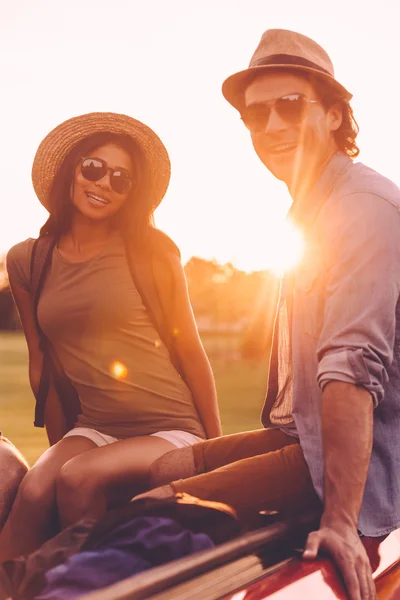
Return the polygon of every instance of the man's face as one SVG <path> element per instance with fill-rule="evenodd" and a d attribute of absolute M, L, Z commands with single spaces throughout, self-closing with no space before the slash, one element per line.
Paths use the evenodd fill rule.
<path fill-rule="evenodd" d="M 270 110 L 269 118 L 259 119 L 262 124 L 262 131 L 251 132 L 253 145 L 260 159 L 273 175 L 287 184 L 290 191 L 300 183 L 308 183 L 301 180 L 312 176 L 330 157 L 336 150 L 333 132 L 341 126 L 341 110 L 336 106 L 325 111 L 312 86 L 306 79 L 288 72 L 280 71 L 258 76 L 248 87 L 245 92 L 245 106 L 244 115 L 254 113 L 263 115 L 264 109 L 266 116 Z M 274 104 L 279 98 L 296 97 L 296 95 L 303 97 L 304 111 L 299 122 L 292 123 L 279 112 L 279 104 Z"/>

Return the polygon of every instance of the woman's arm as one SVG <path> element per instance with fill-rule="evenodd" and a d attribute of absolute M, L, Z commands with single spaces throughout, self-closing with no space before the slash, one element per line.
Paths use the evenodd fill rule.
<path fill-rule="evenodd" d="M 33 301 L 30 292 L 25 290 L 12 280 L 12 277 L 10 273 L 10 286 L 17 309 L 19 314 L 26 340 L 29 354 L 29 375 L 30 383 L 33 393 L 36 394 L 39 388 L 40 381 L 43 363 L 43 355 L 39 346 L 39 336 L 35 324 L 33 308 Z M 53 385 L 50 385 L 49 393 L 46 400 L 45 411 L 45 422 L 46 430 L 50 445 L 52 445 L 62 438 L 67 431 L 64 417 L 60 401 L 56 393 Z"/>
<path fill-rule="evenodd" d="M 178 256 L 172 255 L 171 263 L 174 281 L 175 297 L 175 317 L 174 321 L 175 327 L 175 347 L 182 368 L 185 380 L 191 390 L 198 413 L 208 438 L 219 437 L 222 433 L 216 391 L 213 373 L 198 332 L 189 297 L 185 274 Z"/>

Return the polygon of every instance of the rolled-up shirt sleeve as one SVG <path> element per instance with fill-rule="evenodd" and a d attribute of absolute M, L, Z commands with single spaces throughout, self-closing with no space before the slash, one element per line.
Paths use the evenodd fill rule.
<path fill-rule="evenodd" d="M 355 193 L 341 197 L 329 217 L 325 240 L 327 268 L 325 276 L 325 303 L 322 328 L 318 344 L 318 383 L 322 390 L 328 382 L 336 380 L 362 386 L 370 392 L 375 406 L 383 399 L 385 383 L 388 379 L 388 370 L 392 362 L 396 327 L 396 312 L 400 291 L 400 215 L 398 207 L 390 201 L 373 193 Z"/>

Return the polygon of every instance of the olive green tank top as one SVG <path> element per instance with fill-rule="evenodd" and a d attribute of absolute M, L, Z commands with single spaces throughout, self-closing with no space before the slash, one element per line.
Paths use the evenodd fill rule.
<path fill-rule="evenodd" d="M 104 433 L 120 438 L 147 435 L 163 430 L 182 430 L 204 438 L 205 433 L 200 421 L 189 389 L 172 364 L 167 349 L 159 338 L 132 280 L 125 254 L 124 244 L 119 235 L 115 234 L 101 252 L 88 260 L 77 263 L 68 262 L 55 247 L 50 268 L 39 300 L 38 317 L 40 327 L 50 341 L 65 372 L 74 385 L 79 395 L 82 410 L 77 425 L 94 428 Z M 30 257 L 34 240 L 29 239 L 13 247 L 7 255 L 7 267 L 10 279 L 22 288 L 29 292 Z"/>

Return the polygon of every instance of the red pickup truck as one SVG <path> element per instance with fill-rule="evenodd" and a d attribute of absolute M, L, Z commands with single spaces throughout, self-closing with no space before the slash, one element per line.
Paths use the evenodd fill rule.
<path fill-rule="evenodd" d="M 315 528 L 315 516 L 305 515 L 295 522 L 277 521 L 259 529 L 241 535 L 210 550 L 203 551 L 124 580 L 109 587 L 85 596 L 85 600 L 259 600 L 319 600 L 348 599 L 342 580 L 333 562 L 327 556 L 311 562 L 301 560 L 301 549 L 308 531 Z M 400 529 L 386 538 L 379 548 L 381 559 L 374 576 L 379 600 L 400 600 Z"/>

